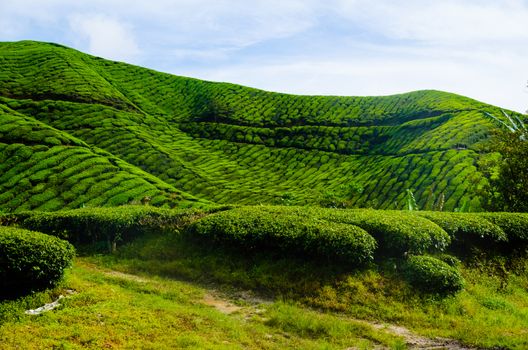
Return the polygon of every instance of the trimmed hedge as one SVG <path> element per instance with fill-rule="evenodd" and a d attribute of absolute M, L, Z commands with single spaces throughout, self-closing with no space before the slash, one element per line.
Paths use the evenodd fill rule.
<path fill-rule="evenodd" d="M 65 269 L 71 264 L 75 251 L 72 245 L 65 241 L 42 233 L 9 227 L 0 227 L 0 296 L 5 297 L 17 296 L 31 291 L 48 288 L 56 284 L 61 278 Z"/>
<path fill-rule="evenodd" d="M 488 218 L 478 214 L 468 213 L 432 212 L 416 212 L 416 214 L 432 221 L 445 230 L 451 237 L 453 245 L 457 245 L 462 247 L 479 246 L 489 247 L 498 242 L 505 242 L 509 239 L 503 229 L 488 220 Z"/>
<path fill-rule="evenodd" d="M 203 211 L 195 209 L 179 210 L 160 209 L 148 206 L 124 206 L 111 208 L 89 208 L 52 212 L 28 212 L 17 214 L 11 214 L 11 220 L 28 229 L 46 233 L 69 241 L 76 244 L 91 244 L 101 242 L 108 242 L 114 250 L 116 242 L 126 242 L 146 233 L 162 232 L 176 229 L 198 217 L 204 215 Z"/>
<path fill-rule="evenodd" d="M 441 251 L 445 250 L 450 244 L 450 236 L 436 224 L 426 219 L 405 211 L 386 211 L 365 209 L 355 210 L 338 210 L 322 209 L 320 210 L 314 210 L 314 215 L 317 215 L 326 220 L 356 225 L 364 229 L 378 241 L 380 255 L 385 256 L 403 256 L 407 254 L 421 254 L 426 252 Z"/>
<path fill-rule="evenodd" d="M 362 265 L 372 261 L 374 251 L 376 247 L 376 241 L 364 230 L 356 226 L 347 224 L 333 223 L 321 220 L 307 218 L 286 210 L 282 213 L 267 212 L 265 207 L 244 207 L 218 213 L 202 218 L 187 227 L 186 232 L 191 238 L 205 238 L 214 242 L 230 246 L 237 246 L 249 251 L 262 250 L 271 250 L 278 251 L 285 255 L 307 255 L 313 257 L 326 258 L 356 265 Z"/>
<path fill-rule="evenodd" d="M 463 289 L 465 282 L 459 271 L 456 267 L 451 266 L 447 263 L 431 256 L 419 255 L 414 255 L 409 257 L 403 266 L 404 275 L 407 281 L 413 286 L 425 292 L 443 294 L 450 294 L 455 293 Z"/>
<path fill-rule="evenodd" d="M 504 213 L 478 213 L 477 215 L 486 219 L 502 229 L 505 233 L 510 244 L 510 247 L 515 247 L 515 245 L 519 243 L 524 245 L 528 244 L 528 214 L 524 213 Z"/>

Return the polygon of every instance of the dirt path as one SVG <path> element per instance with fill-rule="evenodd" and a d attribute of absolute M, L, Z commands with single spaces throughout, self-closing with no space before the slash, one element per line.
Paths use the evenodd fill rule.
<path fill-rule="evenodd" d="M 202 303 L 212 307 L 225 314 L 238 314 L 247 320 L 255 316 L 260 316 L 266 311 L 265 306 L 272 303 L 274 301 L 265 299 L 255 296 L 252 292 L 246 291 L 238 291 L 233 295 L 228 296 L 216 290 L 212 289 L 204 296 Z"/>
<path fill-rule="evenodd" d="M 229 315 L 234 314 L 242 316 L 245 320 L 254 316 L 263 314 L 266 310 L 266 305 L 273 303 L 273 300 L 260 297 L 249 291 L 237 291 L 227 294 L 213 288 L 209 288 L 200 303 L 212 307 L 225 314 Z M 443 338 L 428 338 L 417 334 L 404 327 L 391 324 L 386 324 L 349 318 L 351 321 L 364 323 L 376 329 L 402 337 L 409 349 L 415 350 L 419 349 L 428 350 L 477 350 L 477 348 L 467 347 L 455 340 Z M 107 269 L 103 269 L 91 264 L 87 268 L 96 269 L 105 275 L 111 277 L 134 281 L 140 283 L 146 283 L 150 281 L 146 278 L 135 275 Z M 356 349 L 352 347 L 350 350 Z"/>
<path fill-rule="evenodd" d="M 418 335 L 406 328 L 401 326 L 386 324 L 384 324 L 362 321 L 367 323 L 376 329 L 385 331 L 392 334 L 403 337 L 407 346 L 411 349 L 440 350 L 477 350 L 477 348 L 466 347 L 455 340 L 443 338 L 429 338 Z"/>
<path fill-rule="evenodd" d="M 255 296 L 250 292 L 241 291 L 234 295 L 227 296 L 215 290 L 211 290 L 204 297 L 203 304 L 213 307 L 225 314 L 242 314 L 245 318 L 265 312 L 265 305 L 274 302 L 271 300 L 263 299 Z M 395 325 L 379 323 L 355 319 L 349 319 L 352 321 L 363 323 L 368 325 L 378 330 L 384 331 L 403 338 L 409 349 L 414 350 L 420 349 L 427 350 L 477 350 L 477 348 L 467 347 L 455 340 L 443 338 L 427 338 L 414 333 L 405 327 Z M 346 350 L 353 350 L 356 348 L 350 348 Z"/>

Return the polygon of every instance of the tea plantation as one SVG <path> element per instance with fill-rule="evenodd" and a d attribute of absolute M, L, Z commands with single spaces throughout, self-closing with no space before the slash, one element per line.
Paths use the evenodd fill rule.
<path fill-rule="evenodd" d="M 59 45 L 25 41 L 12 43 L 0 43 L 0 110 L 2 114 L 0 140 L 4 146 L 2 166 L 7 166 L 10 175 L 0 178 L 0 208 L 9 211 L 31 209 L 54 210 L 64 207 L 94 206 L 136 203 L 147 196 L 153 205 L 179 206 L 200 199 L 205 202 L 251 204 L 318 204 L 329 199 L 350 207 L 369 207 L 381 209 L 403 209 L 407 190 L 412 189 L 420 208 L 452 210 L 463 207 L 473 211 L 481 209 L 478 190 L 485 184 L 478 161 L 487 155 L 478 148 L 494 126 L 484 112 L 500 115 L 500 109 L 458 95 L 437 91 L 422 91 L 383 97 L 297 96 L 263 91 L 226 83 L 215 83 L 161 73 L 140 67 L 93 57 Z M 37 179 L 18 180 L 13 174 L 33 168 Z M 19 157 L 27 161 L 13 168 L 11 162 L 18 162 Z M 88 192 L 89 183 L 98 184 Z M 51 164 L 38 163 L 44 159 Z"/>
<path fill-rule="evenodd" d="M 485 163 L 498 156 L 485 146 L 497 125 L 492 117 L 505 115 L 500 108 L 447 92 L 428 90 L 378 97 L 298 96 L 171 75 L 132 65 L 91 56 L 57 44 L 25 41 L 0 43 L 0 343 L 4 349 L 160 348 L 269 349 L 298 348 L 314 349 L 373 348 L 528 349 L 528 214 L 483 212 L 481 193 L 487 183 Z M 61 300 L 61 308 L 35 317 L 23 312 L 54 300 Z M 404 210 L 413 195 L 416 202 L 414 210 Z"/>

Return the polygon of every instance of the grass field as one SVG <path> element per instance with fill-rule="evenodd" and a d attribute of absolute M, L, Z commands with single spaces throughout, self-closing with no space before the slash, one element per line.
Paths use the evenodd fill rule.
<path fill-rule="evenodd" d="M 376 348 L 407 349 L 417 339 L 449 338 L 451 344 L 490 348 L 523 349 L 528 345 L 526 329 L 528 296 L 526 276 L 510 275 L 505 287 L 499 277 L 488 274 L 486 267 L 463 269 L 468 285 L 465 291 L 453 297 L 438 299 L 420 295 L 389 274 L 374 270 L 332 274 L 332 269 L 291 260 L 273 261 L 262 256 L 249 261 L 231 256 L 227 260 L 224 252 L 187 251 L 179 256 L 174 249 L 170 258 L 158 258 L 169 252 L 157 249 L 168 244 L 159 237 L 136 243 L 117 256 L 79 258 L 61 286 L 50 293 L 42 293 L 13 302 L 5 301 L 0 304 L 0 338 L 5 349 L 25 348 L 29 349 L 126 348 L 162 349 L 183 348 L 224 349 L 240 348 L 251 349 L 297 348 L 310 349 Z M 76 293 L 61 300 L 61 308 L 38 316 L 23 315 L 23 310 L 38 307 L 64 292 L 67 287 Z M 403 335 L 391 331 L 396 325 L 410 330 Z M 148 251 L 156 251 L 158 255 L 147 258 Z M 142 247 L 141 254 L 136 253 L 138 246 Z"/>
<path fill-rule="evenodd" d="M 168 210 L 139 206 L 98 209 L 81 209 L 48 213 L 28 212 L 1 216 L 2 221 L 76 241 L 82 255 L 57 289 L 0 303 L 0 338 L 8 349 L 26 343 L 37 348 L 61 347 L 158 348 L 288 348 L 341 349 L 350 347 L 403 349 L 425 344 L 461 349 L 465 346 L 489 349 L 522 349 L 527 346 L 528 294 L 526 215 L 506 213 L 485 214 L 327 209 L 311 207 L 214 207 L 206 210 L 194 209 Z M 431 290 L 406 278 L 406 264 L 416 254 L 431 254 L 443 269 L 444 263 L 438 260 L 448 261 L 463 279 L 463 288 L 454 290 Z M 75 290 L 74 294 L 62 301 L 64 307 L 39 316 L 24 315 L 23 311 L 47 303 L 67 289 Z M 427 275 L 427 284 L 441 288 L 445 282 L 443 275 Z M 112 253 L 108 253 L 105 242 L 110 238 L 119 242 Z M 356 245 L 358 236 L 364 242 L 374 241 L 376 245 Z M 365 252 L 373 254 L 368 261 L 358 260 Z M 349 242 L 357 248 L 347 249 Z"/>
<path fill-rule="evenodd" d="M 226 296 L 209 288 L 192 283 L 158 277 L 130 275 L 103 268 L 89 260 L 79 258 L 63 285 L 76 293 L 61 301 L 60 309 L 37 316 L 23 315 L 24 307 L 33 307 L 47 299 L 47 295 L 35 296 L 29 301 L 0 304 L 2 323 L 0 327 L 0 337 L 3 349 L 41 349 L 45 348 L 64 349 L 142 348 L 149 349 L 199 348 L 204 349 L 275 349 L 292 348 L 315 349 L 339 349 L 350 346 L 369 348 L 376 344 L 395 348 L 403 347 L 403 340 L 355 320 L 305 309 L 290 302 L 262 302 L 258 299 L 244 300 L 238 299 L 237 304 L 231 304 Z M 55 291 L 55 295 L 61 292 L 60 288 Z"/>

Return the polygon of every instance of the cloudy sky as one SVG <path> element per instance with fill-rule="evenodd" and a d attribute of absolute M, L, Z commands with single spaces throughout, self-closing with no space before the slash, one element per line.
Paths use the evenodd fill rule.
<path fill-rule="evenodd" d="M 0 42 L 28 39 L 60 43 L 102 57 L 128 62 L 171 73 L 216 81 L 227 81 L 274 91 L 304 94 L 347 95 L 383 95 L 422 89 L 436 89 L 458 93 L 524 113 L 528 107 L 528 0 L 306 0 L 15 0 L 0 0 Z"/>

